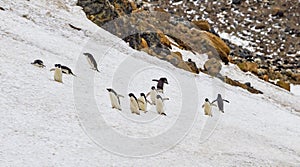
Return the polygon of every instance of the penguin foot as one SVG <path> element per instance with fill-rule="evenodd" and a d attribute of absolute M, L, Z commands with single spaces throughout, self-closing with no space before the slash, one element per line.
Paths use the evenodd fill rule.
<path fill-rule="evenodd" d="M 161 115 L 168 116 L 164 113 L 159 114 Z"/>

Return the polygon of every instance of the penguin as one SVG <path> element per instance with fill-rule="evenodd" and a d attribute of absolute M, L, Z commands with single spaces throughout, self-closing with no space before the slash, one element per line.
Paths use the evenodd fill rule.
<path fill-rule="evenodd" d="M 92 69 L 96 70 L 96 71 L 100 72 L 97 67 L 97 64 L 92 54 L 88 53 L 83 53 L 86 57 L 87 55 L 87 59 L 89 63 L 92 67 Z"/>
<path fill-rule="evenodd" d="M 61 66 L 62 73 L 66 74 L 70 74 L 74 76 L 76 76 L 69 67 L 62 65 Z"/>
<path fill-rule="evenodd" d="M 123 97 L 124 99 L 124 96 L 117 94 L 113 89 L 109 88 L 107 88 L 107 90 L 109 93 L 110 98 L 112 107 L 113 108 L 117 109 L 121 111 L 122 109 L 121 110 L 120 98 L 118 97 Z"/>
<path fill-rule="evenodd" d="M 163 78 L 158 79 L 160 80 L 154 79 L 151 80 L 154 81 L 158 82 L 157 85 L 157 92 L 159 92 L 163 93 L 163 89 L 164 83 L 167 84 L 168 84 L 167 78 L 163 77 Z"/>
<path fill-rule="evenodd" d="M 140 97 L 138 99 L 139 108 L 140 110 L 145 112 L 146 114 L 147 110 L 147 103 L 150 103 L 151 104 L 147 99 L 144 93 L 140 93 Z"/>
<path fill-rule="evenodd" d="M 42 68 L 46 67 L 43 63 L 43 61 L 38 59 L 37 59 L 32 62 L 31 63 L 32 65 Z"/>
<path fill-rule="evenodd" d="M 164 105 L 163 101 L 168 100 L 170 99 L 168 98 L 163 98 L 159 95 L 157 95 L 156 98 L 156 109 L 158 113 L 158 114 L 166 116 L 166 115 L 164 111 Z"/>
<path fill-rule="evenodd" d="M 195 62 L 193 61 L 189 58 L 187 62 L 185 63 L 197 74 L 199 74 L 199 70 Z"/>
<path fill-rule="evenodd" d="M 206 98 L 204 104 L 203 103 L 202 108 L 204 108 L 204 114 L 212 117 L 211 106 L 217 106 L 214 104 L 210 103 L 208 98 Z"/>
<path fill-rule="evenodd" d="M 55 70 L 54 71 L 54 80 L 58 82 L 61 82 L 62 84 L 62 74 L 61 65 L 59 64 L 55 64 L 55 68 L 50 70 L 51 71 Z"/>
<path fill-rule="evenodd" d="M 130 109 L 133 114 L 141 115 L 140 114 L 138 101 L 134 94 L 132 93 L 129 94 L 130 100 Z"/>
<path fill-rule="evenodd" d="M 221 111 L 223 114 L 224 112 L 224 102 L 223 101 L 227 102 L 228 104 L 229 102 L 229 101 L 222 98 L 221 94 L 218 94 L 217 99 L 211 102 L 213 103 L 217 101 L 218 107 L 220 112 Z"/>
<path fill-rule="evenodd" d="M 151 104 L 154 105 L 156 104 L 156 100 L 157 92 L 155 87 L 153 85 L 151 88 L 151 91 L 147 93 L 146 97 L 148 97 L 150 95 Z"/>

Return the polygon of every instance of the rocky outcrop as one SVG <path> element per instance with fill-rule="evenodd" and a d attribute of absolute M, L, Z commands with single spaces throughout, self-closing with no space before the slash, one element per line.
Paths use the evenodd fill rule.
<path fill-rule="evenodd" d="M 209 60 L 205 63 L 203 72 L 213 76 L 218 76 L 222 66 L 221 61 L 228 65 L 230 49 L 224 41 L 214 31 L 207 21 L 201 21 L 187 22 L 180 17 L 172 15 L 161 8 L 157 7 L 151 12 L 144 10 L 146 8 L 139 7 L 134 1 L 122 0 L 99 1 L 89 0 L 78 0 L 78 5 L 82 6 L 87 15 L 88 18 L 96 24 L 129 43 L 129 46 L 133 48 L 147 53 L 162 60 L 168 61 L 173 65 L 184 70 L 198 74 L 199 70 L 196 64 L 192 60 L 185 61 L 182 59 L 182 55 L 178 52 L 172 52 L 171 50 L 173 46 L 196 53 L 209 55 Z M 253 90 L 249 88 L 244 88 L 248 90 Z M 229 83 L 225 80 L 222 81 Z"/>
<path fill-rule="evenodd" d="M 204 65 L 204 72 L 205 72 L 210 75 L 213 76 L 217 76 L 221 70 L 222 68 L 222 67 L 221 63 L 214 58 L 210 58 L 212 59 L 207 60 Z"/>

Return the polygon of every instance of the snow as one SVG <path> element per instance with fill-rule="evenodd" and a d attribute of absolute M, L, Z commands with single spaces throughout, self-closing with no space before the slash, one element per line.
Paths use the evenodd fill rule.
<path fill-rule="evenodd" d="M 232 65 L 223 67 L 222 73 L 241 81 L 250 81 L 253 86 L 263 91 L 264 95 L 255 95 L 237 87 L 233 87 L 204 74 L 195 75 L 176 68 L 168 63 L 132 49 L 124 42 L 89 21 L 79 7 L 73 6 L 75 1 L 21 1 L 1 0 L 0 5 L 8 9 L 0 12 L 0 36 L 1 50 L 0 61 L 1 65 L 0 74 L 1 87 L 0 98 L 1 111 L 0 156 L 0 166 L 299 166 L 300 160 L 300 117 L 295 111 L 300 111 L 299 97 L 262 81 L 251 75 L 246 75 Z M 132 92 L 137 95 L 141 92 L 147 92 L 154 83 L 151 79 L 166 76 L 169 81 L 164 96 L 171 99 L 165 102 L 167 117 L 158 116 L 153 106 L 148 113 L 139 116 L 130 114 L 127 93 Z M 204 116 L 201 106 L 207 96 L 211 100 L 215 99 L 218 93 L 231 102 L 225 105 L 225 113 L 222 114 L 214 107 L 212 119 Z M 54 63 L 61 63 L 71 68 L 77 77 L 63 75 L 63 84 L 53 81 L 53 73 L 49 71 Z M 111 109 L 108 94 L 105 89 L 111 87 L 124 96 L 121 100 L 122 112 Z M 91 70 L 86 60 L 83 56 L 82 52 L 88 52 L 93 54 L 98 63 L 100 73 Z M 42 59 L 47 68 L 38 68 L 29 64 L 35 59 Z M 69 28 L 68 23 L 84 29 L 80 31 Z M 201 64 L 202 58 L 195 58 L 197 64 Z M 192 56 L 182 51 L 185 58 Z M 23 13 L 28 15 L 25 19 Z"/>

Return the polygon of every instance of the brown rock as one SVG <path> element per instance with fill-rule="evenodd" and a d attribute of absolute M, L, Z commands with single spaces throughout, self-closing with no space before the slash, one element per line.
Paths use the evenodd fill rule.
<path fill-rule="evenodd" d="M 282 88 L 287 90 L 290 91 L 290 83 L 286 82 L 282 80 L 280 80 L 275 84 Z"/>
<path fill-rule="evenodd" d="M 229 84 L 233 86 L 237 86 L 247 90 L 252 93 L 257 94 L 262 94 L 262 93 L 261 91 L 256 89 L 252 87 L 247 86 L 247 85 L 231 79 L 226 76 L 225 77 L 224 82 Z"/>
<path fill-rule="evenodd" d="M 220 59 L 226 64 L 228 64 L 229 61 L 228 56 L 230 52 L 230 49 L 222 39 L 215 35 L 211 33 L 204 31 L 203 32 L 203 38 L 207 40 L 208 42 L 219 54 Z"/>
<path fill-rule="evenodd" d="M 282 8 L 278 7 L 274 7 L 272 10 L 272 16 L 277 16 L 281 17 L 284 16 L 284 10 Z"/>
<path fill-rule="evenodd" d="M 141 47 L 144 48 L 148 48 L 149 47 L 146 40 L 143 38 L 141 38 Z"/>
<path fill-rule="evenodd" d="M 185 62 L 190 68 L 192 71 L 193 72 L 197 74 L 199 74 L 199 70 L 195 62 L 190 59 L 187 59 L 189 60 Z"/>
<path fill-rule="evenodd" d="M 247 71 L 251 72 L 255 74 L 257 74 L 257 70 L 258 66 L 256 63 L 252 62 L 241 62 L 243 63 L 238 63 L 237 65 L 242 71 L 247 72 Z"/>
<path fill-rule="evenodd" d="M 181 53 L 177 51 L 178 52 L 171 52 L 171 54 L 175 54 L 180 57 L 181 60 L 184 60 L 182 58 L 182 54 Z"/>
<path fill-rule="evenodd" d="M 159 39 L 160 37 L 160 42 L 169 48 L 172 49 L 171 44 L 172 44 L 170 40 L 164 35 L 164 33 L 159 30 L 157 32 Z"/>
<path fill-rule="evenodd" d="M 212 76 L 216 76 L 221 71 L 222 67 L 221 63 L 216 59 L 214 58 L 207 60 L 204 65 L 204 70 L 207 71 L 208 74 Z"/>
<path fill-rule="evenodd" d="M 200 20 L 198 21 L 195 20 L 191 22 L 196 25 L 199 29 L 206 31 L 210 31 L 211 27 L 208 22 L 209 21 L 204 20 Z"/>

